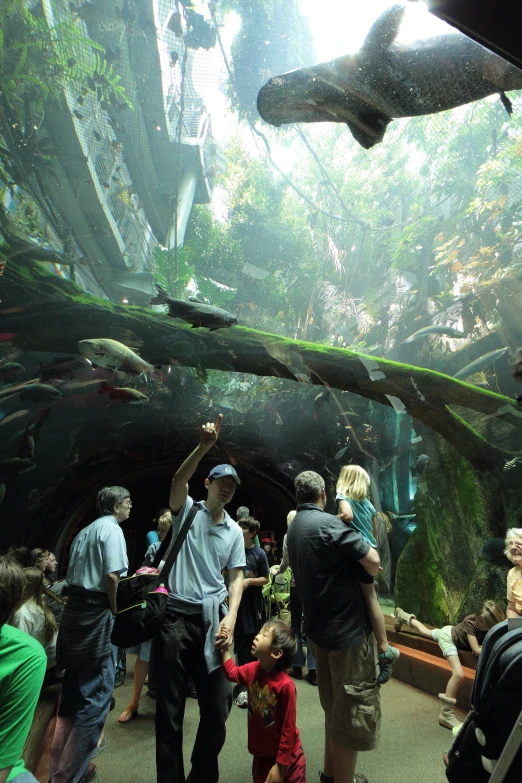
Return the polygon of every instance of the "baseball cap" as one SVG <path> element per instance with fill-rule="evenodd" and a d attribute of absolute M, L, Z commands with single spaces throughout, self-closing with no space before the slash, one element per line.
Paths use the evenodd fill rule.
<path fill-rule="evenodd" d="M 212 469 L 208 475 L 208 479 L 214 479 L 221 478 L 229 476 L 235 480 L 238 485 L 241 484 L 241 480 L 239 478 L 235 469 L 231 465 L 227 464 L 221 464 L 216 466 Z"/>
<path fill-rule="evenodd" d="M 261 542 L 262 543 L 268 543 L 272 544 L 273 543 L 271 538 L 268 537 L 264 537 Z"/>

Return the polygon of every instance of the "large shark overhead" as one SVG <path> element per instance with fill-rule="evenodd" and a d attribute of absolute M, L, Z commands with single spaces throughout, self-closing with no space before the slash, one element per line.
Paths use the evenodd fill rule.
<path fill-rule="evenodd" d="M 359 52 L 311 67 L 304 68 L 271 78 L 260 90 L 257 103 L 259 113 L 265 121 L 275 126 L 299 122 L 342 122 L 347 124 L 356 140 L 366 149 L 382 141 L 388 124 L 395 118 L 425 115 L 457 107 L 498 92 L 509 112 L 511 106 L 503 91 L 522 89 L 522 71 L 463 35 L 447 34 L 402 45 L 395 42 L 404 14 L 404 5 L 395 5 L 383 13 L 372 26 Z"/>

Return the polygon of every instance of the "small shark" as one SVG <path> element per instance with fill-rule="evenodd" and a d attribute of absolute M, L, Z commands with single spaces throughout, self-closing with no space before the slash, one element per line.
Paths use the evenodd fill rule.
<path fill-rule="evenodd" d="M 416 41 L 408 45 L 395 43 L 405 11 L 404 5 L 395 5 L 385 11 L 372 26 L 359 52 L 311 67 L 303 68 L 272 78 L 262 87 L 258 95 L 257 106 L 262 119 L 275 126 L 299 122 L 345 122 L 358 142 L 365 150 L 382 141 L 388 125 L 394 118 L 409 117 L 437 113 L 499 93 L 506 110 L 511 114 L 512 106 L 504 91 L 522 89 L 522 71 L 464 35 L 448 34 Z"/>

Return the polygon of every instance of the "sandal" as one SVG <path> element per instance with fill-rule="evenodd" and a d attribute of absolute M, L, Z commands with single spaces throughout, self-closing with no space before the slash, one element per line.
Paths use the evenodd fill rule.
<path fill-rule="evenodd" d="M 395 618 L 394 628 L 395 632 L 399 633 L 403 624 L 406 624 L 410 627 L 412 627 L 412 620 L 417 618 L 416 616 L 405 612 L 400 608 L 396 607 L 394 616 Z"/>
<path fill-rule="evenodd" d="M 400 658 L 400 651 L 389 644 L 386 652 L 378 654 L 378 661 L 380 672 L 377 678 L 377 683 L 380 685 L 387 683 L 391 677 L 392 673 L 392 664 Z"/>
<path fill-rule="evenodd" d="M 138 708 L 134 709 L 130 704 L 121 714 L 119 717 L 118 722 L 124 724 L 128 722 L 134 718 L 138 713 Z"/>

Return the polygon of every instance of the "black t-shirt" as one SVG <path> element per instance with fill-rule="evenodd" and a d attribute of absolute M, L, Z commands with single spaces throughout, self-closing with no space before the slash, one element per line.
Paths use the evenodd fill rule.
<path fill-rule="evenodd" d="M 368 554 L 370 546 L 353 526 L 345 524 L 337 517 L 325 512 L 313 504 L 300 504 L 297 508 L 297 513 L 288 530 L 287 541 L 290 564 L 294 577 L 297 591 L 302 601 L 305 618 L 305 633 L 316 643 L 327 650 L 338 650 L 357 645 L 362 642 L 365 633 L 370 634 L 371 628 L 359 582 L 373 583 L 373 577 L 357 562 Z"/>
<path fill-rule="evenodd" d="M 258 633 L 265 621 L 264 603 L 262 593 L 263 587 L 250 586 L 244 591 L 239 607 L 235 630 L 236 636 L 247 636 Z M 266 553 L 258 545 L 245 551 L 246 564 L 243 570 L 244 578 L 269 577 L 269 568 Z"/>

